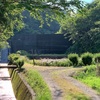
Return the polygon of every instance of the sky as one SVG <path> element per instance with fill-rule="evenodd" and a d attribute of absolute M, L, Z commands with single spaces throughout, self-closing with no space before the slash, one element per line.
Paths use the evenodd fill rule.
<path fill-rule="evenodd" d="M 81 0 L 87 3 L 90 3 L 94 0 Z"/>

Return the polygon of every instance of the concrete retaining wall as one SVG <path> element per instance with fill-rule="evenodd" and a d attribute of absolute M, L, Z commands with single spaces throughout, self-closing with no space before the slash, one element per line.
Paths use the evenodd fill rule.
<path fill-rule="evenodd" d="M 15 96 L 17 99 L 18 100 L 35 100 L 35 94 L 28 84 L 27 83 L 23 78 L 19 72 L 18 74 L 18 71 L 11 69 L 9 69 L 9 71 L 11 78 L 13 88 L 15 95 Z"/>

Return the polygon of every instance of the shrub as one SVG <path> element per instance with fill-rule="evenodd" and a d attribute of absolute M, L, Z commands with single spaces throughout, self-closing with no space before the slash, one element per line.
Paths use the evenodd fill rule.
<path fill-rule="evenodd" d="M 20 50 L 15 53 L 17 54 L 21 54 L 21 51 Z"/>
<path fill-rule="evenodd" d="M 20 55 L 18 54 L 13 54 L 15 53 L 11 54 L 8 56 L 9 63 L 7 63 L 12 65 L 14 62 L 14 61 L 18 60 Z"/>
<path fill-rule="evenodd" d="M 9 61 L 9 65 L 15 65 L 20 69 L 24 64 L 24 60 L 22 59 L 20 59 L 20 55 L 18 54 L 10 54 L 8 57 Z"/>
<path fill-rule="evenodd" d="M 83 66 L 83 63 L 80 57 L 78 61 L 78 66 Z"/>
<path fill-rule="evenodd" d="M 30 55 L 27 51 L 23 50 L 18 50 L 16 53 L 16 54 L 25 55 L 27 56 Z"/>
<path fill-rule="evenodd" d="M 81 55 L 81 57 L 82 61 L 84 65 L 91 65 L 93 60 L 92 61 L 93 57 L 93 54 L 88 52 Z"/>
<path fill-rule="evenodd" d="M 100 53 L 97 53 L 94 55 L 94 59 L 95 63 L 99 63 L 98 62 L 100 63 Z"/>
<path fill-rule="evenodd" d="M 20 59 L 18 59 L 15 63 L 20 70 L 21 68 L 24 64 L 24 60 Z"/>
<path fill-rule="evenodd" d="M 74 66 L 77 66 L 78 64 L 78 54 L 72 53 L 73 54 L 69 54 L 68 57 L 70 61 L 71 61 Z"/>

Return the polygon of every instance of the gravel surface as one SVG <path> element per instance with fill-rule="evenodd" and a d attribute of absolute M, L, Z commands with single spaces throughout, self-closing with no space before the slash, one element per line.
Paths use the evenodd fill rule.
<path fill-rule="evenodd" d="M 69 81 L 70 82 L 83 91 L 84 94 L 89 95 L 90 98 L 91 96 L 91 100 L 100 100 L 100 95 L 97 94 L 97 92 L 86 85 L 73 78 L 69 76 L 65 76 L 63 73 L 62 78 L 63 78 Z"/>
<path fill-rule="evenodd" d="M 34 68 L 38 70 L 41 74 L 48 85 L 51 91 L 52 95 L 52 100 L 63 100 L 63 91 L 53 79 L 52 77 L 52 73 L 54 70 L 58 70 L 58 68 L 57 67 L 52 69 L 53 68 L 47 67 L 41 67 L 35 66 Z"/>
<path fill-rule="evenodd" d="M 51 91 L 53 100 L 63 100 L 63 95 L 64 93 L 61 87 L 59 87 L 59 86 L 54 80 L 52 76 L 52 72 L 53 73 L 58 71 L 60 76 L 61 77 L 66 80 L 68 81 L 73 85 L 80 89 L 83 93 L 84 94 L 89 95 L 87 96 L 91 97 L 91 100 L 100 100 L 100 96 L 97 94 L 98 93 L 84 84 L 73 78 L 70 76 L 77 70 L 79 69 L 68 68 L 62 67 L 44 67 L 34 66 L 34 68 L 38 70 L 41 74 L 48 85 Z"/>

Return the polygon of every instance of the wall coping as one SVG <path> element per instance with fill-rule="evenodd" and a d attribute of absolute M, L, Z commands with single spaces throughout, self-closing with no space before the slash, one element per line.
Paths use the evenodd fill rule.
<path fill-rule="evenodd" d="M 0 68 L 17 68 L 17 66 L 15 65 L 0 65 Z"/>

